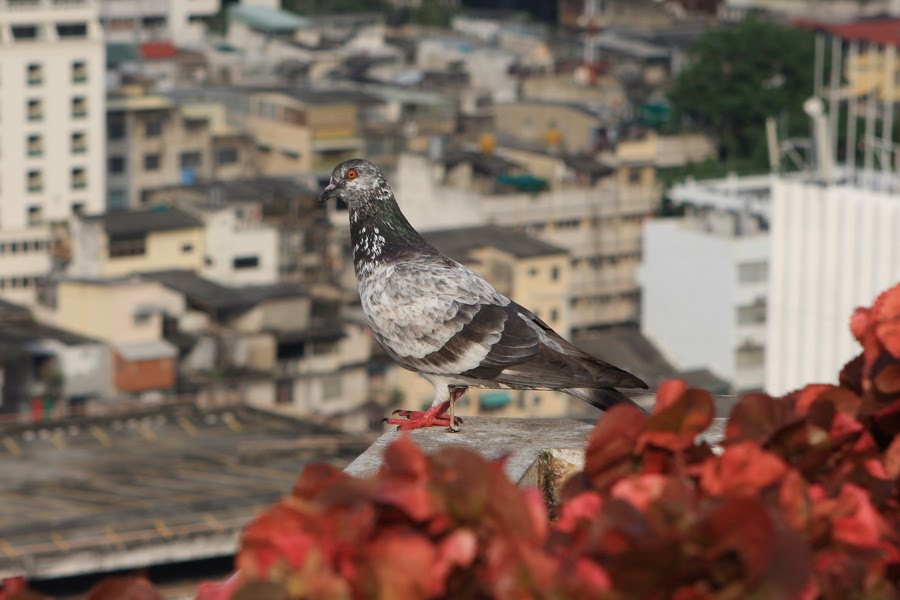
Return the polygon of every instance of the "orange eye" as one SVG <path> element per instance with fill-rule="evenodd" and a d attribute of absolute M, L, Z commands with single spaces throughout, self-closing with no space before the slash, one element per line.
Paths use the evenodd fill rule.
<path fill-rule="evenodd" d="M 357 170 L 353 168 L 352 168 L 347 171 L 346 176 L 347 179 L 350 180 L 356 179 L 358 176 Z"/>

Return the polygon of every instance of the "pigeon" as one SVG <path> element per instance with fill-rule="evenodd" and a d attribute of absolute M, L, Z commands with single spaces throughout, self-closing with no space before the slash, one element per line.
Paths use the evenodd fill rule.
<path fill-rule="evenodd" d="M 425 377 L 434 387 L 434 401 L 425 411 L 399 410 L 385 421 L 403 430 L 442 425 L 457 432 L 462 421 L 454 415 L 453 404 L 471 387 L 529 390 L 556 390 L 578 397 L 601 409 L 632 400 L 614 388 L 648 388 L 645 382 L 629 373 L 589 355 L 560 336 L 542 319 L 497 291 L 490 283 L 463 265 L 442 254 L 421 236 L 404 216 L 384 175 L 375 165 L 363 159 L 351 159 L 336 166 L 318 201 L 320 205 L 336 197 L 348 205 L 354 266 L 362 309 L 377 341 L 397 364 Z"/>

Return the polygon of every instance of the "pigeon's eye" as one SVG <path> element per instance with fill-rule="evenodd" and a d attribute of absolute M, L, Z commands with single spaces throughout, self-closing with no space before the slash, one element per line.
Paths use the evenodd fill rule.
<path fill-rule="evenodd" d="M 348 180 L 353 180 L 357 178 L 358 176 L 357 170 L 353 168 L 352 168 L 347 171 L 347 172 L 345 176 Z"/>

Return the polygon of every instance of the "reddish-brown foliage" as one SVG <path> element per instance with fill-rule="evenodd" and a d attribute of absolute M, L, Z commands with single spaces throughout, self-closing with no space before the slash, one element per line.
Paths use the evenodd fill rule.
<path fill-rule="evenodd" d="M 325 465 L 305 468 L 291 494 L 258 517 L 243 533 L 235 577 L 222 584 L 204 584 L 197 600 L 237 600 L 489 598 L 508 599 L 635 598 L 688 600 L 794 598 L 802 600 L 855 598 L 888 599 L 900 597 L 900 383 L 900 285 L 880 296 L 872 308 L 856 310 L 850 326 L 864 351 L 841 371 L 838 385 L 811 385 L 779 399 L 763 394 L 744 395 L 732 412 L 719 448 L 697 441 L 714 416 L 713 398 L 676 380 L 661 386 L 653 414 L 645 415 L 631 406 L 615 406 L 598 422 L 587 443 L 584 470 L 566 482 L 556 521 L 548 522 L 546 506 L 537 490 L 520 490 L 505 477 L 501 461 L 490 461 L 457 446 L 427 457 L 405 436 L 388 448 L 380 473 L 361 481 Z M 24 583 L 16 581 L 0 592 L 0 600 L 24 599 Z"/>

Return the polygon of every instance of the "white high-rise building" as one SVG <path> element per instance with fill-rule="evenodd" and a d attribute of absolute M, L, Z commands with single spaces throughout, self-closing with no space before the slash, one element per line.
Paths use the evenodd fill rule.
<path fill-rule="evenodd" d="M 67 220 L 74 213 L 102 212 L 104 207 L 105 151 L 105 47 L 94 0 L 0 0 L 0 297 L 27 303 L 33 302 L 36 281 L 50 271 L 50 224 Z"/>
<path fill-rule="evenodd" d="M 689 214 L 683 217 L 652 220 L 644 225 L 642 261 L 639 276 L 642 287 L 641 332 L 658 346 L 669 361 L 682 370 L 707 369 L 730 382 L 735 393 L 761 389 L 764 385 L 769 254 L 768 218 L 772 179 L 769 175 L 686 182 L 673 187 L 669 195 L 678 203 L 689 207 Z"/>
<path fill-rule="evenodd" d="M 857 306 L 870 306 L 880 292 L 900 282 L 900 195 L 896 188 L 880 190 L 864 187 L 852 179 L 840 184 L 824 185 L 820 181 L 783 177 L 777 179 L 773 187 L 772 258 L 770 277 L 766 389 L 771 393 L 785 393 L 809 383 L 835 383 L 843 365 L 861 351 L 850 333 L 848 320 Z"/>

